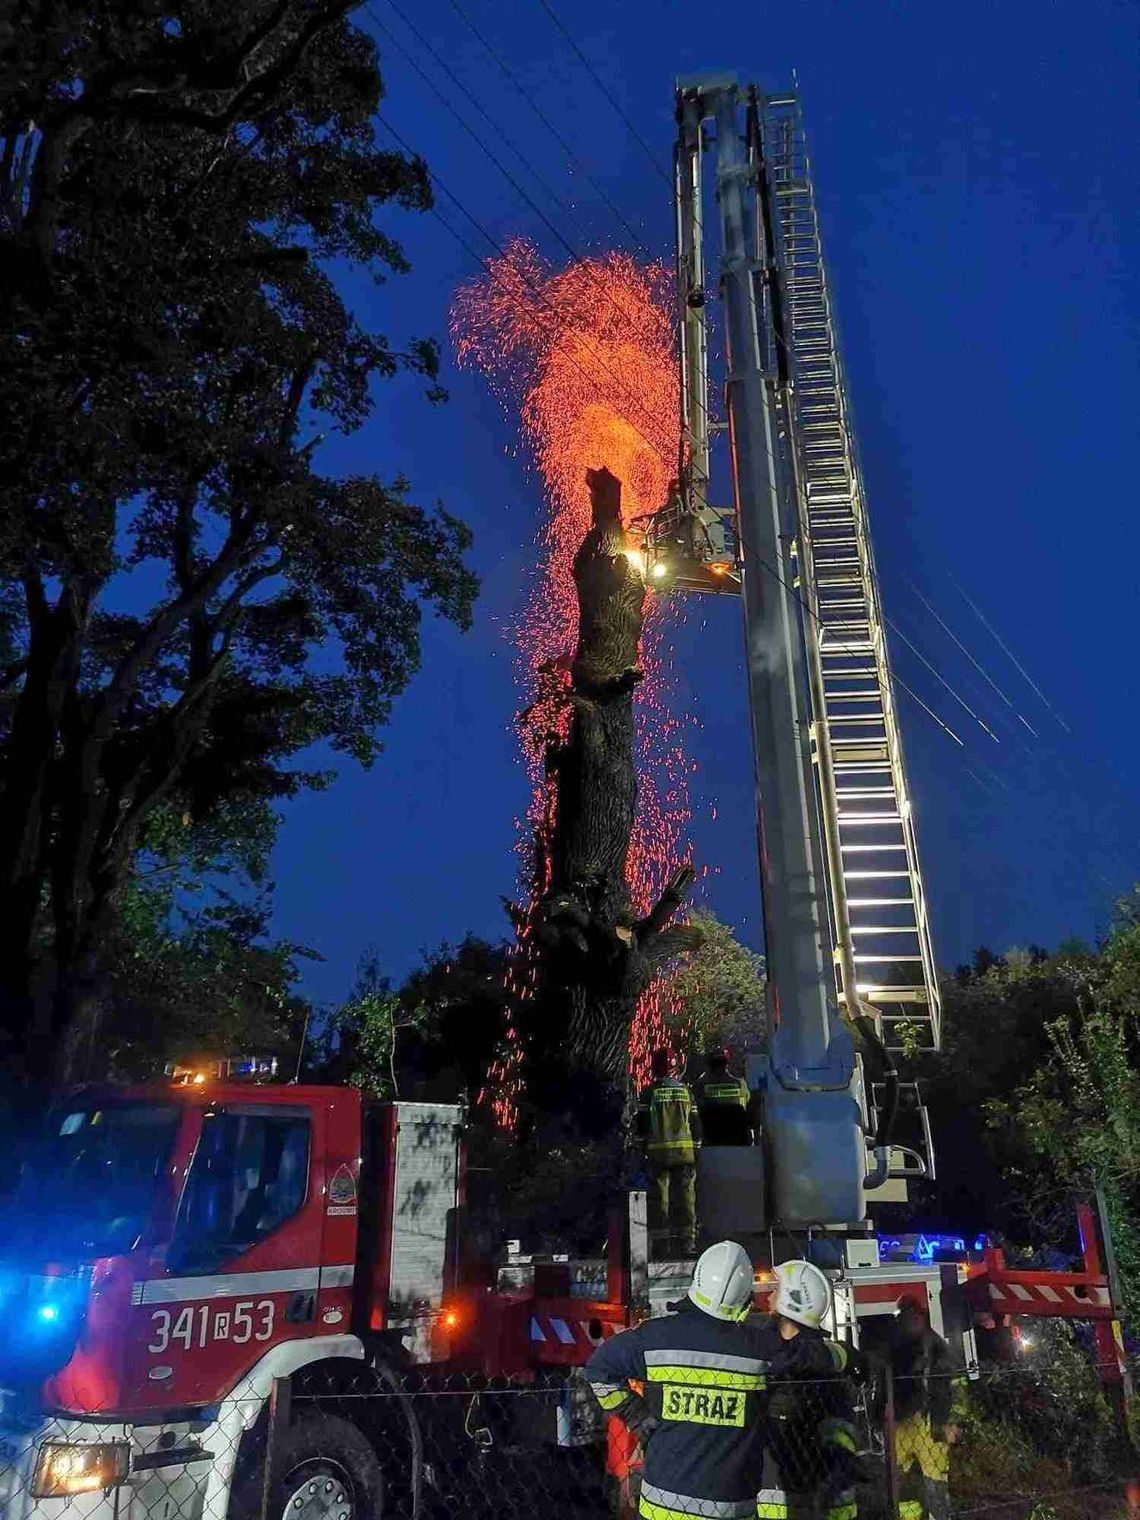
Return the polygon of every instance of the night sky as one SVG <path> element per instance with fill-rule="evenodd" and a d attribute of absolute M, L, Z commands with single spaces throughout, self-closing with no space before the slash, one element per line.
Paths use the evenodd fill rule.
<path fill-rule="evenodd" d="M 983 942 L 997 950 L 1104 932 L 1114 897 L 1140 879 L 1137 472 L 1139 235 L 1138 12 L 1132 3 L 803 4 L 550 2 L 642 140 L 639 144 L 537 0 L 459 2 L 651 251 L 672 260 L 672 199 L 658 171 L 669 172 L 674 76 L 728 69 L 774 92 L 799 76 L 887 613 L 1001 738 L 995 744 L 896 635 L 890 643 L 897 671 L 966 743 L 961 749 L 904 697 L 901 712 L 937 954 L 951 966 Z M 370 773 L 340 761 L 333 789 L 290 804 L 276 854 L 276 931 L 321 953 L 304 986 L 322 1000 L 345 995 L 359 954 L 372 946 L 395 979 L 443 940 L 506 932 L 500 899 L 517 888 L 516 819 L 528 800 L 510 724 L 519 704 L 503 622 L 524 599 L 541 496 L 513 425 L 478 374 L 456 372 L 447 349 L 448 405 L 433 409 L 411 380 L 380 385 L 376 414 L 359 434 L 324 446 L 323 469 L 407 474 L 422 501 L 439 500 L 473 527 L 482 592 L 472 633 L 425 621 L 423 669 L 396 709 L 383 755 Z M 452 0 L 396 1 L 470 94 L 448 78 L 387 0 L 377 0 L 355 18 L 379 38 L 388 94 L 382 112 L 497 241 L 522 233 L 558 263 L 565 251 L 380 28 L 388 28 L 581 252 L 632 247 L 629 236 L 472 33 Z M 711 870 L 700 896 L 756 946 L 760 929 L 739 604 L 691 600 L 675 644 L 694 717 L 694 857 Z M 478 268 L 436 217 L 393 213 L 386 220 L 415 267 L 377 289 L 364 274 L 343 275 L 351 301 L 397 345 L 418 334 L 446 338 L 451 295 Z M 1007 707 L 915 595 L 915 586 L 1011 701 Z M 492 251 L 444 194 L 439 209 L 479 252 Z M 962 596 L 963 590 L 1041 690 L 1035 692 Z M 541 187 L 513 154 L 515 143 L 544 180 Z"/>

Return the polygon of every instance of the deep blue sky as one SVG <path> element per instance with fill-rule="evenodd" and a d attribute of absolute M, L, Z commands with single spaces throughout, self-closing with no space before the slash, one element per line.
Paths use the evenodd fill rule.
<path fill-rule="evenodd" d="M 672 146 L 672 83 L 677 74 L 728 68 L 774 91 L 799 73 L 888 612 L 1003 737 L 994 745 L 896 638 L 896 668 L 967 742 L 965 755 L 908 703 L 902 715 L 938 954 L 951 965 L 983 941 L 998 949 L 1102 931 L 1113 895 L 1140 878 L 1136 419 L 1140 408 L 1136 277 L 1140 251 L 1137 67 L 1140 14 L 1131 2 L 959 4 L 663 2 L 556 1 L 558 13 L 666 171 Z M 477 375 L 456 373 L 448 355 L 449 406 L 432 410 L 412 383 L 386 383 L 369 426 L 324 451 L 325 469 L 407 473 L 423 500 L 438 498 L 473 526 L 483 590 L 472 634 L 426 623 L 423 670 L 397 708 L 384 755 L 369 774 L 344 763 L 334 788 L 290 805 L 276 855 L 277 931 L 321 952 L 305 983 L 320 998 L 340 997 L 368 945 L 397 978 L 440 940 L 504 932 L 500 896 L 515 889 L 514 820 L 527 799 L 510 726 L 518 701 L 501 623 L 524 596 L 540 495 L 508 420 Z M 715 867 L 705 898 L 753 944 L 759 935 L 752 794 L 737 604 L 692 602 L 678 648 L 697 718 L 696 859 Z M 652 250 L 672 257 L 670 195 L 646 156 L 535 0 L 461 2 Z M 503 130 L 496 148 L 576 248 L 628 247 L 628 237 L 445 0 L 397 1 Z M 382 34 L 388 118 L 497 239 L 525 233 L 556 261 L 565 252 Z M 449 299 L 476 267 L 434 216 L 391 215 L 415 269 L 377 290 L 365 279 L 345 279 L 353 300 L 397 344 L 416 334 L 446 335 Z M 491 131 L 383 0 L 357 20 L 389 27 L 486 139 Z M 1041 736 L 1035 740 L 970 666 L 911 592 L 914 581 Z M 1068 732 L 1033 693 L 953 586 L 964 587 L 1062 716 Z M 552 204 L 511 154 L 516 142 L 566 204 Z M 443 196 L 440 209 L 482 250 L 480 238 Z"/>

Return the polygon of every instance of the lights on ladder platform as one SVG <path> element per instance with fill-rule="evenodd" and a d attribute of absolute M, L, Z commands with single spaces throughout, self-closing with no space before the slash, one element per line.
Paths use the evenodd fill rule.
<path fill-rule="evenodd" d="M 694 507 L 675 482 L 669 498 L 661 510 L 634 521 L 644 548 L 645 579 L 654 589 L 717 593 L 738 592 L 740 584 L 735 530 L 731 513 L 702 504 Z"/>

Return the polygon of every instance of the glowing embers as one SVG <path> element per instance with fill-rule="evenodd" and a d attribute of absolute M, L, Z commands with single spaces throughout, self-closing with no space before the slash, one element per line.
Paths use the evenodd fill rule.
<path fill-rule="evenodd" d="M 627 529 L 664 505 L 679 464 L 678 381 L 674 353 L 671 278 L 661 265 L 642 265 L 623 254 L 604 254 L 554 271 L 526 241 L 514 240 L 482 276 L 457 292 L 451 326 L 460 362 L 483 370 L 508 410 L 518 409 L 523 437 L 543 480 L 545 513 L 535 535 L 540 554 L 524 609 L 511 628 L 518 682 L 527 695 L 519 739 L 534 791 L 521 837 L 533 907 L 549 884 L 549 846 L 556 799 L 544 766 L 548 744 L 566 736 L 570 713 L 564 697 L 577 635 L 577 598 L 571 567 L 591 521 L 586 470 L 604 466 L 622 481 L 622 512 Z M 646 677 L 637 694 L 635 732 L 638 806 L 627 872 L 634 909 L 645 914 L 686 852 L 689 763 L 682 742 L 682 722 L 673 713 L 667 606 L 651 596 L 643 631 L 640 661 Z M 666 991 L 658 982 L 641 1000 L 630 1040 L 631 1071 L 637 1080 L 647 1076 L 649 1053 L 663 1035 Z M 502 1122 L 513 1122 L 522 1058 L 517 1036 L 511 1036 L 490 1075 L 495 1109 Z M 537 967 L 527 922 L 520 931 L 508 990 L 522 1002 L 535 994 Z M 644 574 L 647 567 L 637 528 L 629 533 L 627 557 Z"/>

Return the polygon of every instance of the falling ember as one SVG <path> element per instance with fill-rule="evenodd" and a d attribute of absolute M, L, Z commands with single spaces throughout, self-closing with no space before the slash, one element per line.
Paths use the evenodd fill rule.
<path fill-rule="evenodd" d="M 516 674 L 529 702 L 521 726 L 521 743 L 533 789 L 523 846 L 537 857 L 529 862 L 534 902 L 545 890 L 543 844 L 549 840 L 554 794 L 543 763 L 551 736 L 565 737 L 568 710 L 562 698 L 576 641 L 578 608 L 571 566 L 592 520 L 585 471 L 604 466 L 622 481 L 626 527 L 663 506 L 679 463 L 678 384 L 673 348 L 671 279 L 663 266 L 640 264 L 623 254 L 606 254 L 554 272 L 529 243 L 515 239 L 481 277 L 459 290 L 452 310 L 452 331 L 460 363 L 474 365 L 490 377 L 505 405 L 519 408 L 522 431 L 545 485 L 546 514 L 536 535 L 541 556 L 524 610 L 511 630 L 516 652 Z M 690 765 L 682 744 L 683 721 L 672 712 L 668 638 L 671 609 L 651 595 L 641 643 L 642 684 L 636 710 L 637 815 L 629 855 L 628 878 L 634 909 L 643 914 L 659 896 L 678 860 L 687 857 Z M 630 1035 L 630 1068 L 637 1080 L 647 1075 L 650 1051 L 665 1030 L 668 990 L 659 980 L 642 996 Z M 516 1038 L 490 1073 L 500 1119 L 512 1120 L 522 1055 Z M 521 999 L 533 994 L 534 961 L 527 953 L 525 926 L 515 960 L 513 993 Z"/>

